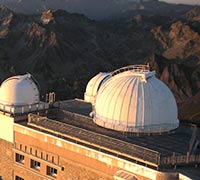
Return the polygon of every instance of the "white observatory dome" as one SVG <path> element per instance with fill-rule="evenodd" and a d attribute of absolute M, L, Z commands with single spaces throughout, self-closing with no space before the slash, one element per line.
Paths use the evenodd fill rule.
<path fill-rule="evenodd" d="M 94 111 L 93 113 L 94 117 L 94 122 L 100 126 L 101 126 L 115 130 L 128 132 L 151 133 L 164 132 L 172 130 L 179 126 L 179 121 L 177 118 L 177 106 L 174 98 L 171 92 L 167 86 L 163 82 L 159 80 L 155 77 L 155 71 L 151 72 L 148 70 L 148 66 L 144 66 L 129 66 L 118 70 L 113 72 L 112 76 L 105 82 L 99 90 L 96 99 Z"/>
<path fill-rule="evenodd" d="M 1 104 L 14 105 L 24 105 L 38 103 L 39 101 L 39 91 L 37 87 L 30 74 L 28 74 L 24 75 L 14 76 L 7 79 L 1 84 L 0 91 L 0 102 Z"/>
<path fill-rule="evenodd" d="M 94 105 L 95 98 L 97 93 L 99 89 L 106 80 L 110 77 L 110 73 L 101 72 L 95 76 L 89 81 L 87 85 L 85 94 L 84 95 L 84 100 L 87 102 L 89 102 Z"/>

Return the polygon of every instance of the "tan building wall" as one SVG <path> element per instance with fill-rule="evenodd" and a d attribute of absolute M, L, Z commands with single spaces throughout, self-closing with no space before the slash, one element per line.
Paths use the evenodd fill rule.
<path fill-rule="evenodd" d="M 36 157 L 37 160 L 41 162 L 41 166 L 40 173 L 45 176 L 47 172 L 45 168 L 42 168 L 42 164 L 55 167 L 58 171 L 57 175 L 57 179 L 63 180 L 70 179 L 81 179 L 90 180 L 94 179 L 96 180 L 100 179 L 109 180 L 114 179 L 114 176 L 117 171 L 123 169 L 132 172 L 136 172 L 136 176 L 141 180 L 152 179 L 156 179 L 157 172 L 149 168 L 132 163 L 104 153 L 73 143 L 67 141 L 35 130 L 24 127 L 20 125 L 16 124 L 14 127 L 14 131 L 16 152 L 20 149 L 21 144 L 21 152 L 25 151 L 26 146 L 26 150 L 25 154 L 28 158 L 33 159 Z M 35 154 L 35 150 L 37 150 L 37 155 Z M 48 153 L 48 159 L 45 157 Z M 30 169 L 30 162 L 28 167 L 26 167 Z M 54 162 L 51 161 L 53 156 Z M 144 175 L 143 178 L 140 174 Z M 30 151 L 32 151 L 32 156 L 30 152 Z"/>
<path fill-rule="evenodd" d="M 23 178 L 25 180 L 55 180 L 53 179 L 63 180 L 113 180 L 115 173 L 119 170 L 123 170 L 131 172 L 140 180 L 146 180 L 150 179 L 159 180 L 161 179 L 166 180 L 178 180 L 178 174 L 164 174 L 146 167 L 138 165 L 122 159 L 82 146 L 54 136 L 31 129 L 15 123 L 14 128 L 14 134 L 15 140 L 14 144 L 0 139 L 0 165 L 1 163 L 0 174 L 3 180 L 7 180 L 16 179 L 16 176 Z M 32 166 L 33 161 L 41 164 L 38 169 Z M 49 174 L 49 168 L 56 170 L 56 174 Z M 23 157 L 21 162 L 19 156 Z"/>
<path fill-rule="evenodd" d="M 13 143 L 13 128 L 14 118 L 9 115 L 10 114 L 5 115 L 5 114 L 1 112 L 3 114 L 0 114 L 0 139 L 3 139 L 9 142 Z"/>
<path fill-rule="evenodd" d="M 102 178 L 105 180 L 109 180 L 113 179 L 112 175 L 107 175 L 108 171 L 104 168 L 104 164 L 100 162 L 91 160 L 89 157 L 83 156 L 81 152 L 79 153 L 71 151 L 66 148 L 68 148 L 67 141 L 65 142 L 60 139 L 54 137 L 39 133 L 31 129 L 27 129 L 24 127 L 19 125 L 15 125 L 15 130 L 14 134 L 15 138 L 15 143 L 14 154 L 19 154 L 24 156 L 24 164 L 18 163 L 20 162 L 15 162 L 15 168 L 14 173 L 20 177 L 30 180 L 31 175 L 31 180 L 40 179 L 50 179 L 51 177 L 47 175 L 47 166 L 55 168 L 57 171 L 57 179 L 62 180 L 82 179 L 89 180 L 101 180 Z M 36 170 L 32 168 L 30 163 L 31 159 L 40 162 L 40 170 Z"/>

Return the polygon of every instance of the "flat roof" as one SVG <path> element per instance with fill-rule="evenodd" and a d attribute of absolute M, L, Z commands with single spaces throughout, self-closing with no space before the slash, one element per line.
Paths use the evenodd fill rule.
<path fill-rule="evenodd" d="M 92 107 L 90 103 L 87 103 L 81 100 L 76 99 L 74 100 L 64 101 L 55 103 L 55 109 L 50 109 L 47 114 L 38 121 L 38 116 L 34 122 L 34 114 L 29 120 L 27 126 L 52 134 L 56 132 L 57 135 L 62 138 L 105 152 L 133 161 L 144 163 L 151 166 L 157 167 L 161 164 L 162 158 L 175 156 L 186 156 L 190 149 L 190 145 L 195 135 L 195 139 L 200 139 L 199 130 L 194 126 L 182 124 L 174 131 L 162 134 L 157 134 L 145 135 L 121 132 L 116 131 L 104 128 L 99 126 L 95 124 L 89 114 L 92 110 Z"/>
<path fill-rule="evenodd" d="M 55 120 L 63 121 L 63 122 L 82 128 L 92 131 L 97 133 L 106 135 L 110 137 L 114 137 L 122 140 L 128 142 L 143 146 L 159 152 L 163 154 L 164 156 L 166 155 L 170 155 L 174 152 L 177 154 L 185 154 L 189 151 L 190 141 L 192 137 L 194 130 L 194 126 L 189 124 L 180 124 L 180 127 L 173 131 L 167 132 L 169 133 L 155 134 L 150 134 L 152 135 L 145 134 L 145 135 L 134 133 L 128 133 L 116 131 L 104 128 L 96 125 L 93 121 L 89 114 L 92 110 L 91 104 L 86 102 L 77 99 L 73 100 L 60 102 L 60 109 L 63 110 L 63 114 L 62 118 L 56 118 Z M 80 114 L 87 117 L 88 118 L 84 118 L 80 119 L 75 117 L 76 121 L 69 117 L 67 117 L 67 111 L 65 115 L 64 112 L 65 110 L 74 113 Z M 197 138 L 199 138 L 200 136 L 199 132 L 197 132 Z M 51 116 L 49 112 L 49 117 L 51 120 Z M 61 111 L 58 113 L 62 113 Z"/>

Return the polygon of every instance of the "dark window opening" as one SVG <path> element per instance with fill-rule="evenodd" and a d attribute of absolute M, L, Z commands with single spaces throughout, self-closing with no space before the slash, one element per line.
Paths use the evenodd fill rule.
<path fill-rule="evenodd" d="M 39 170 L 40 168 L 40 162 L 33 160 L 31 160 L 31 168 L 33 168 Z"/>
<path fill-rule="evenodd" d="M 23 180 L 25 179 L 18 176 L 17 177 L 16 175 L 15 180 Z"/>
<path fill-rule="evenodd" d="M 47 166 L 47 175 L 54 176 L 52 177 L 57 177 L 57 169 Z"/>
<path fill-rule="evenodd" d="M 24 164 L 24 155 L 23 155 L 16 153 L 16 162 L 18 162 Z"/>

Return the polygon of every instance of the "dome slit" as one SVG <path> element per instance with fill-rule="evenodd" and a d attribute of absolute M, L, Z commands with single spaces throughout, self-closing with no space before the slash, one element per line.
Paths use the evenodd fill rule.
<path fill-rule="evenodd" d="M 134 81 L 132 85 L 131 95 L 130 96 L 128 108 L 127 119 L 126 117 L 127 121 L 127 125 L 128 124 L 128 120 L 131 119 L 133 120 L 132 124 L 135 124 L 136 116 L 135 118 L 136 113 L 134 113 L 133 117 L 129 117 L 130 115 L 130 109 L 131 111 L 133 107 L 131 107 L 131 103 L 134 99 L 133 98 L 133 94 L 134 90 L 132 90 L 136 87 L 135 86 L 137 79 L 134 78 L 133 81 Z"/>
<path fill-rule="evenodd" d="M 132 78 L 131 79 L 128 79 L 128 81 L 125 84 L 128 82 L 129 82 L 127 87 L 126 88 L 124 95 L 123 95 L 123 99 L 121 104 L 121 107 L 120 107 L 120 114 L 119 114 L 119 119 L 122 119 L 122 111 L 123 111 L 124 103 L 127 94 L 127 92 L 131 84 L 131 83 L 133 80 Z M 124 88 L 124 86 L 123 87 Z M 130 81 L 130 82 L 129 81 Z M 127 118 L 126 118 L 127 119 Z"/>
<path fill-rule="evenodd" d="M 148 111 L 149 113 L 149 117 L 148 115 L 149 119 L 149 123 L 152 124 L 153 124 L 153 119 L 152 117 L 153 113 L 152 115 L 153 112 L 149 110 L 151 106 L 152 107 L 153 107 L 153 103 L 152 100 L 154 99 L 150 98 L 147 98 L 150 103 Z M 148 91 L 149 95 L 150 95 L 153 90 L 153 88 L 152 84 L 149 83 L 148 86 L 149 86 Z M 147 96 L 149 97 L 151 96 Z M 159 107 L 158 106 L 158 108 L 159 108 Z"/>
<path fill-rule="evenodd" d="M 136 101 L 136 107 L 135 112 L 136 110 L 135 114 L 136 112 L 135 126 L 136 127 L 138 127 L 138 123 L 139 113 L 138 111 L 139 107 L 139 100 L 138 96 L 139 86 L 139 80 L 137 77 L 136 86 L 137 90 L 135 91 L 136 93 L 136 99 L 137 103 Z"/>
<path fill-rule="evenodd" d="M 144 104 L 145 106 L 144 97 L 144 83 L 141 83 L 142 91 L 142 128 L 144 128 L 144 124 L 145 124 L 144 120 L 145 116 L 144 118 L 145 114 L 145 109 Z"/>

